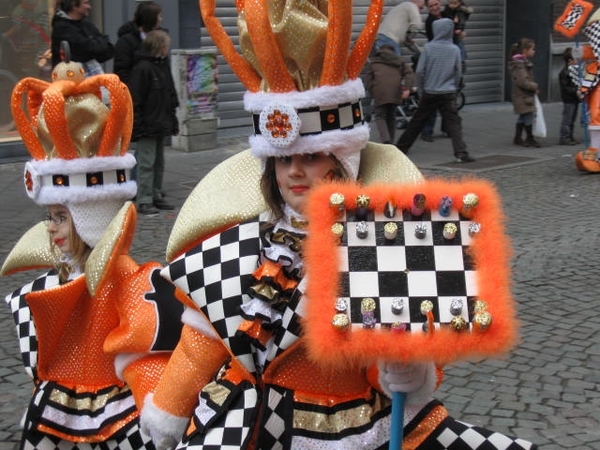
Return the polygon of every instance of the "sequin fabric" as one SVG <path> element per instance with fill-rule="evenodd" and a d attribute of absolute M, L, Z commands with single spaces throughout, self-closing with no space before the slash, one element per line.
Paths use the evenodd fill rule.
<path fill-rule="evenodd" d="M 181 210 L 173 227 L 167 247 L 167 261 L 171 261 L 177 256 L 191 247 L 207 236 L 232 225 L 251 219 L 267 209 L 259 187 L 261 172 L 259 161 L 246 150 L 228 159 L 217 166 L 202 179 L 188 197 Z"/>

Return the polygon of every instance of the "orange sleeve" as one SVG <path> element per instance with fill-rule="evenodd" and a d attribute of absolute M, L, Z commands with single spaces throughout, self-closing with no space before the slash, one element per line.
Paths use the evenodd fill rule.
<path fill-rule="evenodd" d="M 137 407 L 141 411 L 147 394 L 153 392 L 169 360 L 170 353 L 160 353 L 147 356 L 139 359 L 128 365 L 123 372 L 123 377 L 132 390 Z"/>
<path fill-rule="evenodd" d="M 228 358 L 229 354 L 222 342 L 208 338 L 188 325 L 184 325 L 180 340 L 165 369 L 163 375 L 154 392 L 154 404 L 162 410 L 179 417 L 191 417 L 198 400 L 198 394 L 201 390 L 212 378 L 216 372 Z"/>

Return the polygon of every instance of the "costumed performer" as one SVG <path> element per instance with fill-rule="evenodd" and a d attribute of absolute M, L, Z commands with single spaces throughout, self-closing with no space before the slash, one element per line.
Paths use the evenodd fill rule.
<path fill-rule="evenodd" d="M 161 267 L 158 263 L 137 264 L 128 254 L 136 226 L 136 208 L 129 200 L 136 195 L 136 183 L 129 178 L 136 159 L 127 152 L 132 122 L 131 96 L 116 75 L 99 75 L 85 79 L 82 65 L 66 60 L 54 68 L 52 83 L 32 78 L 22 79 L 14 89 L 11 104 L 16 125 L 33 159 L 26 164 L 24 177 L 27 196 L 47 210 L 46 221 L 31 228 L 19 241 L 7 258 L 2 268 L 3 275 L 34 268 L 53 267 L 50 271 L 6 297 L 17 326 L 17 334 L 26 371 L 33 380 L 34 387 L 25 417 L 21 449 L 155 449 L 150 439 L 140 431 L 137 399 L 141 400 L 153 387 L 179 337 L 181 306 L 160 304 L 148 293 L 151 275 Z M 110 93 L 111 107 L 107 108 L 98 97 L 101 86 Z M 27 114 L 23 108 L 24 96 L 28 99 Z M 166 330 L 169 316 L 174 327 Z M 63 53 L 68 56 L 68 46 Z"/>
<path fill-rule="evenodd" d="M 596 173 L 600 173 L 600 154 L 598 150 L 600 146 L 600 89 L 598 85 L 600 81 L 600 8 L 592 14 L 593 4 L 583 0 L 571 0 L 567 5 L 563 13 L 556 21 L 554 25 L 554 30 L 569 38 L 575 38 L 581 30 L 589 43 L 584 45 L 576 45 L 573 49 L 573 56 L 578 62 L 568 67 L 571 79 L 578 88 L 579 95 L 582 100 L 582 121 L 587 149 L 577 153 L 575 157 L 576 167 L 582 171 Z"/>
<path fill-rule="evenodd" d="M 306 305 L 303 248 L 307 224 L 303 215 L 307 196 L 317 185 L 335 180 L 420 182 L 421 174 L 394 146 L 368 143 L 369 131 L 360 107 L 364 89 L 358 76 L 370 50 L 383 3 L 373 2 L 367 16 L 367 24 L 349 54 L 353 5 L 346 1 L 238 1 L 241 51 L 245 58 L 238 55 L 215 15 L 215 0 L 200 1 L 200 7 L 209 32 L 246 87 L 245 108 L 254 115 L 255 133 L 250 139 L 253 161 L 245 151 L 219 165 L 201 181 L 185 203 L 171 235 L 167 256 L 170 263 L 161 273 L 177 287 L 177 295 L 185 304 L 183 334 L 154 393 L 147 397 L 140 422 L 159 448 L 218 449 L 226 448 L 261 449 L 385 449 L 390 438 L 391 395 L 394 390 L 407 393 L 405 444 L 408 449 L 444 448 L 436 437 L 467 427 L 474 441 L 456 439 L 455 448 L 474 449 L 487 440 L 478 429 L 455 422 L 432 396 L 440 375 L 433 363 L 397 364 L 383 363 L 368 370 L 355 365 L 333 368 L 310 358 L 303 330 Z M 491 432 L 505 442 L 504 449 L 535 449 L 531 444 Z"/>

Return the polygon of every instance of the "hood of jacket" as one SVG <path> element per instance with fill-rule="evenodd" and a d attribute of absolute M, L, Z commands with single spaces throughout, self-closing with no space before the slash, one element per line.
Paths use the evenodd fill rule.
<path fill-rule="evenodd" d="M 434 36 L 433 41 L 452 41 L 453 37 L 454 28 L 454 24 L 452 20 L 447 18 L 440 18 L 442 19 L 435 20 L 432 24 L 433 36 Z"/>

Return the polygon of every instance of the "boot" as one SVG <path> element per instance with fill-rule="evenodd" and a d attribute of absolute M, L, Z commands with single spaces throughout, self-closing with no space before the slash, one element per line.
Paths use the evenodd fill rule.
<path fill-rule="evenodd" d="M 524 126 L 524 124 L 522 123 L 517 123 L 516 126 L 515 136 L 513 142 L 514 145 L 524 146 L 526 144 L 525 143 L 522 138 L 522 134 Z"/>
<path fill-rule="evenodd" d="M 527 136 L 525 144 L 526 147 L 531 147 L 540 148 L 541 146 L 534 138 L 532 132 L 532 125 L 530 125 L 524 127 L 526 131 Z"/>

